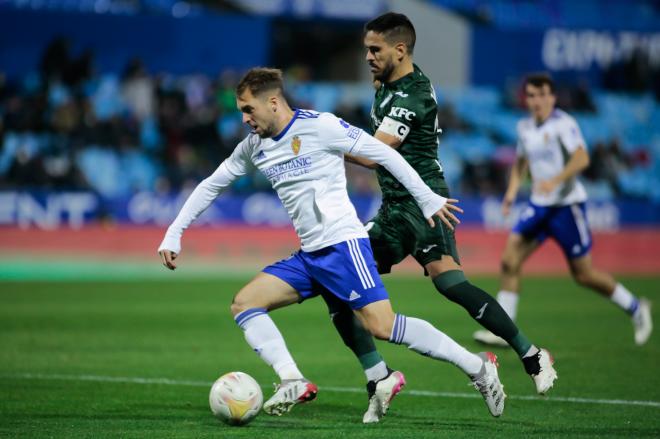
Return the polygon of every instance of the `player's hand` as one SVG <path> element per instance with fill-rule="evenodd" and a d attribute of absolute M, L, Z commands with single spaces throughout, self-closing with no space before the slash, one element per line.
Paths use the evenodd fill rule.
<path fill-rule="evenodd" d="M 435 227 L 435 221 L 433 220 L 433 216 L 438 216 L 452 231 L 454 228 L 454 224 L 460 224 L 460 220 L 455 216 L 453 212 L 463 213 L 462 209 L 455 205 L 459 201 L 456 199 L 447 199 L 445 205 L 439 210 L 430 218 L 427 221 L 431 227 Z"/>
<path fill-rule="evenodd" d="M 165 267 L 171 270 L 175 270 L 177 267 L 174 261 L 177 258 L 178 254 L 169 250 L 160 250 L 159 253 L 162 262 Z"/>
<path fill-rule="evenodd" d="M 558 185 L 559 184 L 555 181 L 551 179 L 552 180 L 546 180 L 540 181 L 537 185 L 537 190 L 542 194 L 548 194 L 555 190 L 555 189 Z"/>
<path fill-rule="evenodd" d="M 516 198 L 512 197 L 505 196 L 505 197 L 502 202 L 501 208 L 502 214 L 505 218 L 506 217 L 510 214 L 511 210 L 511 208 Z"/>

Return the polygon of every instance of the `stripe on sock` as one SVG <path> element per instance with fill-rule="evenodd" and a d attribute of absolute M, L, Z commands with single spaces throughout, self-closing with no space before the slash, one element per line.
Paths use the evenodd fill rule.
<path fill-rule="evenodd" d="M 401 344 L 405 333 L 406 321 L 406 317 L 400 314 L 396 314 L 393 328 L 392 333 L 390 337 L 390 342 L 397 344 Z"/>
<path fill-rule="evenodd" d="M 234 317 L 237 324 L 243 329 L 244 329 L 243 325 L 248 321 L 253 318 L 259 315 L 266 314 L 266 308 L 251 308 L 240 313 Z"/>

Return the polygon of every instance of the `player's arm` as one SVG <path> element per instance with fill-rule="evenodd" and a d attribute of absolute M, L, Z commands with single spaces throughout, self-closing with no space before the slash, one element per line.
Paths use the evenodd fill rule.
<path fill-rule="evenodd" d="M 164 238 L 158 249 L 163 265 L 171 270 L 175 270 L 177 267 L 174 261 L 181 251 L 181 238 L 185 229 L 189 227 L 233 181 L 246 173 L 246 161 L 240 152 L 241 144 L 236 151 L 220 165 L 212 175 L 200 182 L 187 199 L 174 221 L 168 228 Z"/>
<path fill-rule="evenodd" d="M 523 156 L 518 156 L 512 168 L 506 192 L 502 202 L 502 214 L 507 217 L 510 212 L 511 207 L 515 201 L 518 192 L 522 182 L 527 173 L 528 167 L 527 159 Z"/>
<path fill-rule="evenodd" d="M 322 138 L 326 141 L 329 148 L 340 151 L 344 154 L 349 154 L 367 159 L 385 167 L 410 193 L 416 201 L 431 226 L 436 225 L 432 217 L 437 215 L 447 226 L 453 229 L 453 223 L 460 223 L 453 212 L 463 213 L 461 209 L 454 205 L 458 200 L 445 198 L 433 192 L 404 158 L 391 147 L 358 128 L 353 127 L 329 113 L 323 113 L 319 119 L 318 128 Z"/>
<path fill-rule="evenodd" d="M 585 147 L 581 146 L 574 151 L 566 165 L 560 173 L 551 179 L 542 181 L 538 183 L 538 190 L 543 193 L 549 193 L 568 180 L 575 177 L 588 167 L 590 162 L 589 155 Z"/>
<path fill-rule="evenodd" d="M 394 149 L 398 149 L 405 139 L 411 127 L 387 117 L 385 119 L 374 135 L 375 138 L 388 145 Z M 346 154 L 345 157 L 346 161 L 371 169 L 376 169 L 380 164 L 362 157 L 354 156 L 356 155 Z"/>
<path fill-rule="evenodd" d="M 360 138 L 353 149 L 354 155 L 364 157 L 386 168 L 410 193 L 416 201 L 431 226 L 436 226 L 432 216 L 438 216 L 449 228 L 453 229 L 453 224 L 461 223 L 453 212 L 464 212 L 454 204 L 459 200 L 445 198 L 433 192 L 424 182 L 418 174 L 406 160 L 392 148 L 377 139 L 363 132 Z"/>

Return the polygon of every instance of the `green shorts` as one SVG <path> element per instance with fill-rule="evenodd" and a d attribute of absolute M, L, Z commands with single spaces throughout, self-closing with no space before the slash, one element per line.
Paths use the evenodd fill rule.
<path fill-rule="evenodd" d="M 407 255 L 412 255 L 422 267 L 429 263 L 440 259 L 445 255 L 450 255 L 460 265 L 454 231 L 448 228 L 439 218 L 435 217 L 435 228 L 430 226 L 412 197 L 401 200 L 384 200 L 376 216 L 366 224 L 379 273 L 390 273 L 393 265 L 400 263 Z"/>

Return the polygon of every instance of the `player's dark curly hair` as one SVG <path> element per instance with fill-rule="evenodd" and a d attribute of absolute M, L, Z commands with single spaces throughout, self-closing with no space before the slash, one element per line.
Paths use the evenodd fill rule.
<path fill-rule="evenodd" d="M 276 90 L 281 94 L 283 94 L 283 77 L 281 69 L 260 67 L 256 67 L 249 70 L 240 80 L 236 88 L 236 95 L 240 96 L 248 89 L 254 97 L 264 92 Z"/>
<path fill-rule="evenodd" d="M 387 43 L 391 45 L 402 43 L 406 45 L 408 53 L 412 56 L 416 40 L 416 33 L 413 25 L 406 15 L 392 12 L 388 12 L 366 23 L 364 27 L 365 33 L 371 31 L 382 34 Z"/>
<path fill-rule="evenodd" d="M 550 91 L 554 96 L 555 92 L 555 85 L 554 81 L 551 76 L 547 73 L 533 73 L 526 76 L 524 85 L 527 86 L 528 84 L 534 87 L 542 89 L 543 85 L 548 85 Z"/>

